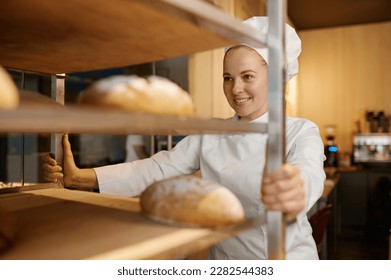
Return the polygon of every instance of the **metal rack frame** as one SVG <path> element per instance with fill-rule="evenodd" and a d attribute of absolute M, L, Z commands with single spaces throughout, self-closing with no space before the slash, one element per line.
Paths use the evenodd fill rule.
<path fill-rule="evenodd" d="M 267 37 L 267 45 L 269 49 L 269 112 L 267 156 L 267 172 L 271 172 L 280 166 L 285 162 L 285 97 L 284 99 L 285 86 L 284 63 L 285 59 L 284 28 L 286 17 L 286 0 L 267 0 L 267 13 L 269 17 L 269 31 Z M 286 220 L 284 216 L 281 212 L 271 211 L 267 211 L 267 233 L 269 245 L 268 250 L 269 259 L 285 259 L 285 238 Z M 183 9 L 180 17 L 188 17 L 187 12 L 194 3 L 168 0 L 165 0 L 158 3 L 168 14 L 175 14 L 179 9 Z M 60 103 L 64 104 L 64 74 L 52 75 L 52 99 Z M 253 42 L 257 44 L 264 39 L 263 35 L 257 36 L 248 34 L 247 39 L 244 35 L 246 31 L 241 25 L 234 30 L 236 31 L 226 37 L 237 40 L 240 38 L 245 39 L 249 43 Z M 219 34 L 225 34 L 224 28 L 220 25 L 224 18 L 224 14 L 220 19 L 204 18 L 204 27 Z M 62 155 L 61 134 L 53 134 L 52 139 L 51 151 L 55 154 L 58 161 L 61 161 Z M 145 1 L 150 5 L 155 5 L 156 2 Z M 175 2 L 176 8 L 169 6 Z M 192 18 L 189 21 L 198 19 Z"/>
<path fill-rule="evenodd" d="M 268 0 L 267 11 L 269 18 L 269 27 L 267 40 L 269 51 L 269 92 L 268 97 L 269 113 L 267 155 L 267 172 L 271 172 L 281 166 L 285 161 L 285 85 L 284 72 L 285 64 L 285 36 L 286 0 Z M 286 219 L 282 213 L 278 211 L 267 211 L 266 215 L 268 243 L 268 253 L 269 259 L 285 259 L 285 241 Z"/>

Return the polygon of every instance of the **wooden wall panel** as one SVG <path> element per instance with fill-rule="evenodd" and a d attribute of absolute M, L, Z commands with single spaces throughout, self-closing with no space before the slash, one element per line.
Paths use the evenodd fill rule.
<path fill-rule="evenodd" d="M 319 125 L 323 138 L 325 126 L 331 124 L 337 125 L 337 136 L 336 140 L 342 152 L 351 152 L 353 134 L 356 130 L 355 122 L 360 121 L 362 129 L 366 130 L 364 115 L 366 109 L 383 110 L 391 116 L 391 22 L 305 31 L 299 33 L 302 40 L 302 53 L 300 59 L 300 72 L 298 78 L 297 109 L 298 116 L 310 119 Z"/>
<path fill-rule="evenodd" d="M 233 112 L 226 99 L 223 90 L 222 63 L 224 53 L 222 48 L 209 51 L 195 54 L 190 56 L 189 61 L 189 87 L 196 110 L 196 115 L 200 117 L 211 118 L 225 118 L 233 116 Z"/>
<path fill-rule="evenodd" d="M 234 1 L 234 16 L 242 20 L 255 16 L 266 15 L 266 6 L 265 1 L 255 0 L 238 0 Z"/>

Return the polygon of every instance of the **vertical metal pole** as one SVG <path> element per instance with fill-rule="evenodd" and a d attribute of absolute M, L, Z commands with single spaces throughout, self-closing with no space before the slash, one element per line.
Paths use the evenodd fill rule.
<path fill-rule="evenodd" d="M 25 135 L 23 132 L 21 135 L 21 185 L 23 188 L 25 181 Z M 25 88 L 25 73 L 23 70 L 21 73 L 21 90 L 23 91 Z"/>
<path fill-rule="evenodd" d="M 173 145 L 173 139 L 172 135 L 168 135 L 167 138 L 167 150 L 168 150 L 172 149 Z"/>
<path fill-rule="evenodd" d="M 269 113 L 268 135 L 267 156 L 267 172 L 269 173 L 280 167 L 285 161 L 285 100 L 284 96 L 285 78 L 284 72 L 285 56 L 285 46 L 284 39 L 286 12 L 286 0 L 268 0 L 267 7 L 267 12 L 269 19 L 269 24 L 267 37 L 267 41 L 269 52 L 269 68 L 268 87 L 269 93 L 268 97 Z M 267 211 L 266 216 L 268 244 L 268 258 L 277 260 L 280 259 L 285 259 L 285 237 L 286 223 L 284 215 L 278 211 Z"/>
<path fill-rule="evenodd" d="M 61 104 L 65 104 L 65 74 L 57 74 L 55 75 L 51 75 L 51 98 L 57 102 Z M 50 152 L 54 154 L 55 156 L 56 161 L 60 164 L 62 164 L 63 158 L 62 137 L 63 135 L 59 133 L 56 133 L 51 135 L 51 142 Z"/>
<path fill-rule="evenodd" d="M 150 137 L 150 156 L 154 155 L 155 153 L 155 137 L 156 136 L 152 135 Z"/>
<path fill-rule="evenodd" d="M 156 74 L 156 63 L 154 60 L 152 63 L 152 75 L 155 76 Z"/>
<path fill-rule="evenodd" d="M 155 135 L 151 135 L 150 138 L 150 156 L 154 155 L 155 153 Z M 153 76 L 156 75 L 156 64 L 154 60 L 152 63 L 152 74 Z"/>

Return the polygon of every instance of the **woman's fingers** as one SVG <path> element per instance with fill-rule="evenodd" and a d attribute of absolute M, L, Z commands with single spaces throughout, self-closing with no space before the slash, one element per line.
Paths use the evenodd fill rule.
<path fill-rule="evenodd" d="M 274 181 L 278 180 L 287 179 L 297 176 L 300 174 L 300 170 L 296 167 L 292 165 L 288 164 L 284 164 L 281 168 L 279 168 L 273 172 L 269 174 L 266 178 L 270 181 Z"/>
<path fill-rule="evenodd" d="M 43 180 L 49 182 L 59 182 L 57 181 L 63 178 L 62 170 L 61 166 L 58 165 L 56 160 L 48 153 L 41 156 L 43 173 Z"/>
<path fill-rule="evenodd" d="M 68 134 L 65 134 L 63 137 L 63 152 L 64 160 L 71 160 L 73 163 L 73 154 L 71 149 L 71 145 L 69 141 Z"/>
<path fill-rule="evenodd" d="M 62 169 L 61 167 L 57 165 L 53 165 L 46 163 L 45 163 L 42 165 L 43 169 L 43 178 L 45 181 L 52 182 L 56 182 L 61 179 L 63 178 Z"/>
<path fill-rule="evenodd" d="M 79 170 L 75 163 L 73 155 L 71 148 L 71 145 L 69 141 L 68 134 L 63 135 L 63 164 L 64 180 L 64 184 L 66 187 L 71 186 L 73 185 L 75 176 L 77 176 Z"/>
<path fill-rule="evenodd" d="M 54 166 L 58 164 L 57 163 L 55 159 L 49 154 L 51 153 L 46 153 L 45 155 L 44 153 L 41 157 L 42 162 L 47 164 L 50 165 Z"/>
<path fill-rule="evenodd" d="M 43 163 L 42 167 L 44 171 L 49 172 L 47 173 L 51 173 L 62 172 L 62 170 L 61 166 L 57 165 L 53 165 L 48 163 Z"/>
<path fill-rule="evenodd" d="M 43 179 L 47 182 L 57 182 L 63 178 L 63 174 L 61 173 L 44 173 L 43 175 Z"/>
<path fill-rule="evenodd" d="M 300 171 L 297 167 L 287 164 L 277 170 L 266 176 L 263 181 L 262 192 L 262 200 L 268 210 L 281 211 L 295 217 L 305 206 L 306 200 L 305 201 L 304 182 L 300 175 Z"/>

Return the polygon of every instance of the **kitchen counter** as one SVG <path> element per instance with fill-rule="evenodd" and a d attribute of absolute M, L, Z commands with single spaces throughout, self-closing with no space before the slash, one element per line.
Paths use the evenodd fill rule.
<path fill-rule="evenodd" d="M 358 240 L 362 240 L 362 246 L 367 246 L 370 251 L 372 245 L 382 242 L 390 232 L 382 230 L 390 227 L 388 216 L 391 205 L 391 197 L 386 194 L 387 190 L 391 191 L 391 169 L 365 168 L 355 166 L 338 168 L 334 170 L 328 170 L 328 178 L 334 178 L 338 176 L 333 192 L 329 196 L 328 203 L 333 204 L 333 210 L 329 228 L 330 233 L 329 237 L 329 249 L 331 256 L 335 255 L 342 250 L 339 242 L 344 242 L 344 236 L 353 236 Z M 381 247 L 386 248 L 388 244 L 382 244 Z"/>

